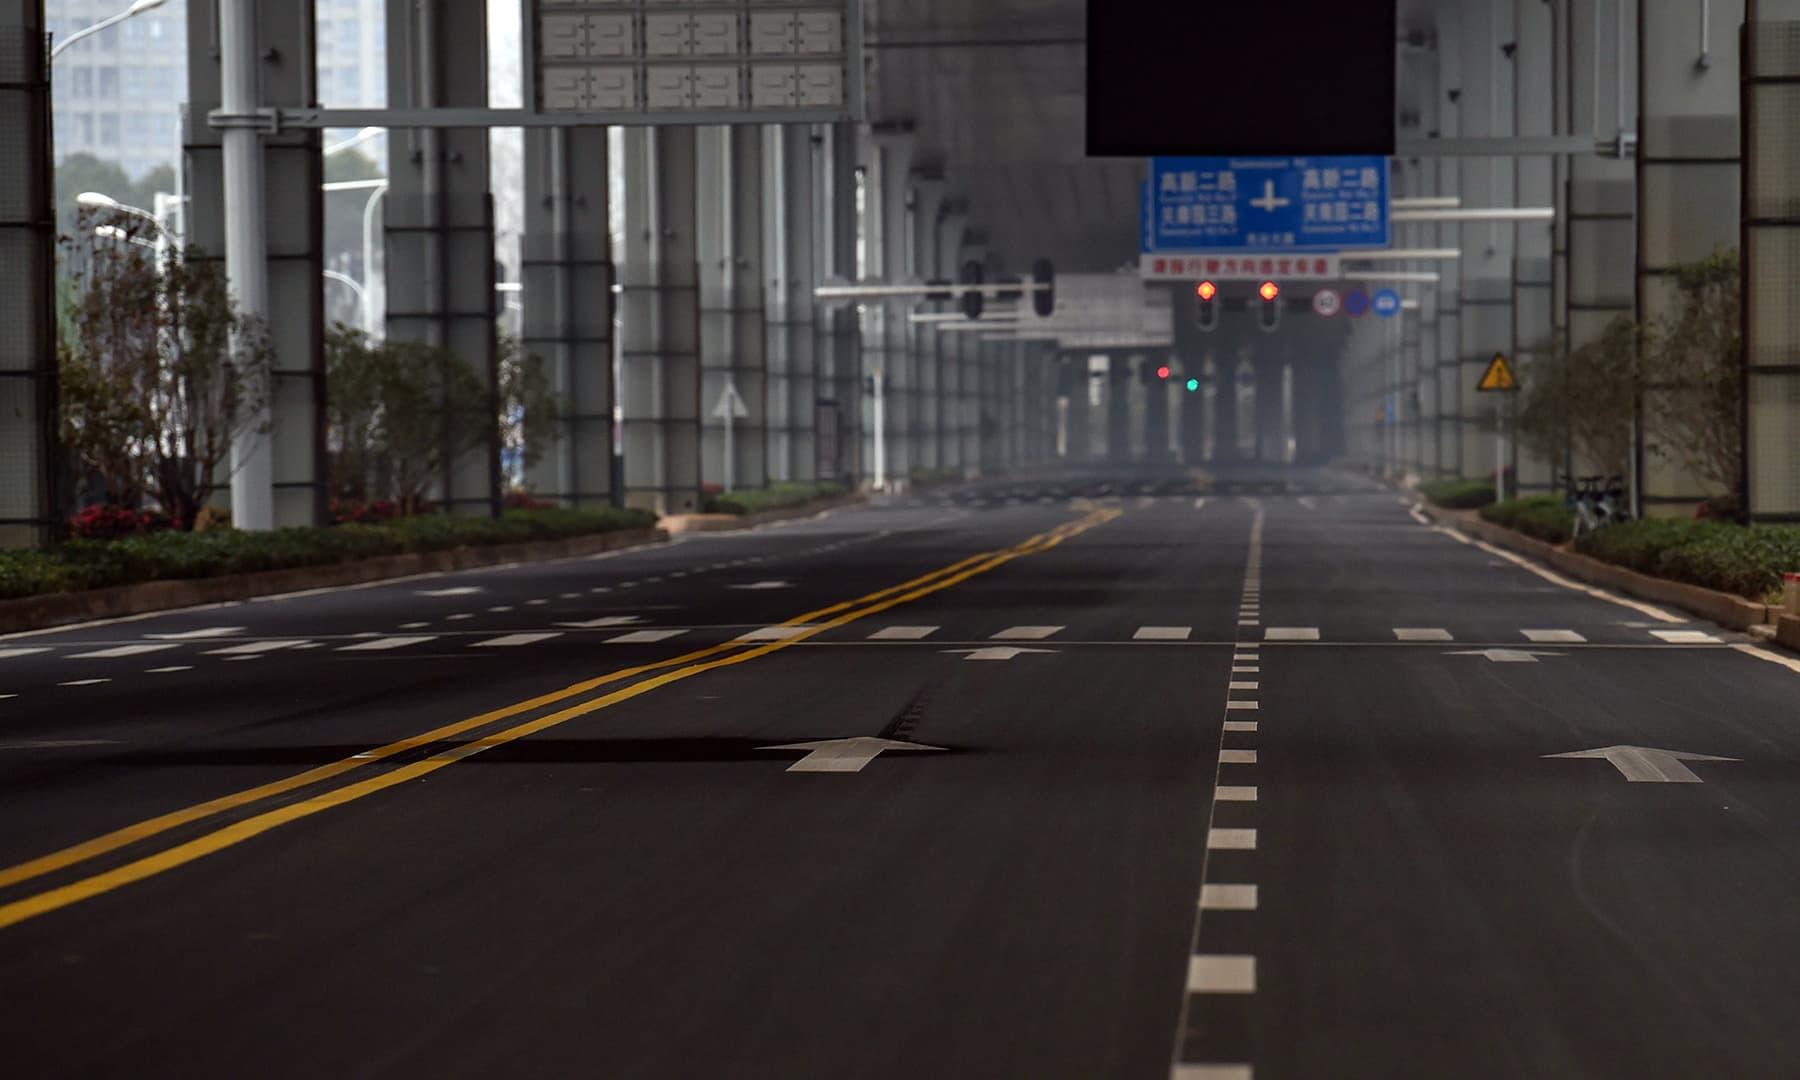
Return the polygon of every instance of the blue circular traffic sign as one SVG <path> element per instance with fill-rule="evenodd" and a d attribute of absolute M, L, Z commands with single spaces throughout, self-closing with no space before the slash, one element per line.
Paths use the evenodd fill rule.
<path fill-rule="evenodd" d="M 1390 317 L 1399 313 L 1402 306 L 1401 298 L 1398 292 L 1392 289 L 1383 289 L 1373 295 L 1372 302 L 1372 308 L 1377 315 L 1384 317 Z"/>
<path fill-rule="evenodd" d="M 1371 301 L 1367 293 L 1360 289 L 1351 289 L 1343 298 L 1343 311 L 1352 318 L 1359 318 L 1369 311 Z"/>

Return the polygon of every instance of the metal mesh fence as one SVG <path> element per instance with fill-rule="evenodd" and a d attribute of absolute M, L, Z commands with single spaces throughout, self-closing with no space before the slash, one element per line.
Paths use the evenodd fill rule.
<path fill-rule="evenodd" d="M 1800 22 L 1753 22 L 1746 27 L 1744 103 L 1748 128 L 1745 149 L 1745 240 L 1744 325 L 1747 368 L 1746 490 L 1750 515 L 1757 520 L 1800 520 L 1800 317 L 1792 300 L 1800 281 Z"/>
<path fill-rule="evenodd" d="M 11 546 L 43 539 L 55 511 L 47 430 L 53 430 L 54 362 L 51 295 L 53 228 L 48 188 L 48 78 L 46 40 L 37 27 L 26 24 L 35 16 L 26 5 L 14 5 L 4 13 L 10 25 L 0 26 L 0 545 Z"/>

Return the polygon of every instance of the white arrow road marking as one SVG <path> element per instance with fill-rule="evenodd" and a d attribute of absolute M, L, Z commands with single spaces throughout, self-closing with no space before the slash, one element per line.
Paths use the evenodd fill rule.
<path fill-rule="evenodd" d="M 792 750 L 808 751 L 807 755 L 789 767 L 787 772 L 811 772 L 852 773 L 859 772 L 872 760 L 887 751 L 941 751 L 946 748 L 874 737 L 853 737 L 849 738 L 767 746 L 757 749 L 769 751 Z"/>
<path fill-rule="evenodd" d="M 245 632 L 246 628 L 239 626 L 218 626 L 176 633 L 149 634 L 145 635 L 149 639 L 174 641 L 203 639 L 228 636 Z"/>
<path fill-rule="evenodd" d="M 1548 759 L 1603 759 L 1611 763 L 1630 782 L 1671 783 L 1703 783 L 1700 777 L 1685 765 L 1684 761 L 1731 762 L 1741 760 L 1735 758 L 1622 745 L 1544 756 Z"/>
<path fill-rule="evenodd" d="M 580 629 L 595 629 L 628 626 L 644 622 L 643 617 L 632 615 L 602 617 L 584 621 L 572 622 L 558 622 L 553 624 L 562 627 Z"/>
<path fill-rule="evenodd" d="M 1565 654 L 1496 648 L 1481 650 L 1456 651 L 1445 654 L 1455 656 L 1481 656 L 1493 663 L 1537 663 L 1539 657 L 1559 657 Z"/>
<path fill-rule="evenodd" d="M 791 582 L 775 580 L 766 580 L 753 583 L 743 584 L 734 584 L 727 587 L 734 589 L 752 591 L 761 591 L 794 588 Z"/>
<path fill-rule="evenodd" d="M 963 649 L 945 650 L 946 653 L 965 654 L 966 661 L 1008 661 L 1023 654 L 1054 654 L 1055 650 L 1038 649 L 1007 646 L 995 646 L 973 649 Z"/>
<path fill-rule="evenodd" d="M 121 658 L 173 649 L 179 646 L 173 643 L 160 643 L 158 644 L 139 644 L 119 646 L 81 653 L 72 654 L 67 658 L 78 659 Z"/>
<path fill-rule="evenodd" d="M 483 591 L 481 587 L 475 586 L 459 586 L 430 590 L 419 590 L 418 595 L 434 597 L 450 597 L 474 594 Z"/>

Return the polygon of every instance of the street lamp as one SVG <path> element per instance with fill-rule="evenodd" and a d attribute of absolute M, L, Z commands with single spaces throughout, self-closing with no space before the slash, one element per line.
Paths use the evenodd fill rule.
<path fill-rule="evenodd" d="M 105 210 L 136 217 L 151 223 L 156 228 L 156 240 L 152 245 L 156 250 L 159 269 L 164 262 L 169 241 L 177 236 L 165 223 L 161 216 L 141 208 L 124 204 L 103 193 L 88 191 L 76 195 L 76 203 L 84 208 Z M 97 235 L 107 235 L 103 230 L 96 230 Z"/>
<path fill-rule="evenodd" d="M 53 47 L 49 57 L 53 62 L 61 53 L 79 41 L 135 16 L 162 6 L 167 0 L 135 0 L 126 10 L 74 32 Z"/>

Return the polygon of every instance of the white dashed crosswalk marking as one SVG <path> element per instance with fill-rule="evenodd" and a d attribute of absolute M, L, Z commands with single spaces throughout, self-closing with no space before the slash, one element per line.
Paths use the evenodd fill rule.
<path fill-rule="evenodd" d="M 471 647 L 490 647 L 494 648 L 519 647 L 564 636 L 562 632 L 529 632 L 504 635 L 474 643 Z"/>
<path fill-rule="evenodd" d="M 937 626 L 914 626 L 896 625 L 886 627 L 869 635 L 868 640 L 899 641 L 912 641 L 923 640 L 941 628 Z"/>
<path fill-rule="evenodd" d="M 158 644 L 139 644 L 119 646 L 81 653 L 71 654 L 70 659 L 101 659 L 120 658 L 162 651 L 179 647 L 173 643 L 160 643 Z"/>
<path fill-rule="evenodd" d="M 263 641 L 251 642 L 208 651 L 205 655 L 214 655 L 234 657 L 257 655 L 298 646 L 304 642 L 296 640 Z"/>
<path fill-rule="evenodd" d="M 990 640 L 1044 640 L 1063 630 L 1063 626 L 1028 626 L 1012 626 L 992 635 Z"/>
<path fill-rule="evenodd" d="M 1392 632 L 1397 640 L 1403 642 L 1446 642 L 1455 640 L 1453 636 L 1448 630 L 1434 628 L 1394 628 Z"/>
<path fill-rule="evenodd" d="M 1257 760 L 1257 751 L 1252 749 L 1235 749 L 1227 748 L 1220 751 L 1219 758 L 1220 762 L 1226 764 L 1255 764 Z"/>
<path fill-rule="evenodd" d="M 1258 887 L 1253 884 L 1207 884 L 1202 886 L 1200 907 L 1208 910 L 1256 910 L 1258 903 Z"/>
<path fill-rule="evenodd" d="M 812 629 L 809 625 L 780 625 L 759 628 L 739 636 L 736 640 L 746 642 L 774 642 L 790 640 Z"/>
<path fill-rule="evenodd" d="M 4 659 L 39 654 L 51 651 L 46 647 L 15 647 L 0 649 L 0 659 Z"/>
<path fill-rule="evenodd" d="M 1167 641 L 1184 641 L 1189 639 L 1193 629 L 1188 626 L 1142 626 L 1136 630 L 1133 636 L 1134 640 Z"/>
<path fill-rule="evenodd" d="M 181 640 L 197 640 L 216 637 L 224 637 L 244 632 L 246 628 L 239 626 L 217 626 L 176 633 L 150 634 L 144 635 L 152 639 L 176 641 Z"/>
<path fill-rule="evenodd" d="M 614 644 L 654 643 L 671 639 L 686 633 L 686 629 L 675 629 L 671 630 L 646 630 L 634 631 L 608 639 L 603 643 Z"/>
<path fill-rule="evenodd" d="M 1582 643 L 1588 640 L 1578 632 L 1562 629 L 1552 629 L 1550 630 L 1522 630 L 1521 634 L 1532 643 L 1547 644 L 1565 644 Z"/>
<path fill-rule="evenodd" d="M 1213 828 L 1209 830 L 1207 846 L 1211 849 L 1220 850 L 1256 850 L 1256 830 L 1245 828 Z"/>
<path fill-rule="evenodd" d="M 431 641 L 436 639 L 436 635 L 407 635 L 405 636 L 381 637 L 339 647 L 336 651 L 384 651 L 406 647 Z"/>
<path fill-rule="evenodd" d="M 1703 631 L 1683 630 L 1652 630 L 1652 635 L 1666 643 L 1673 644 L 1716 644 L 1721 643 L 1721 639 L 1712 634 Z"/>
<path fill-rule="evenodd" d="M 1190 957 L 1187 988 L 1190 993 L 1251 993 L 1255 991 L 1255 957 L 1246 955 L 1198 955 Z"/>

